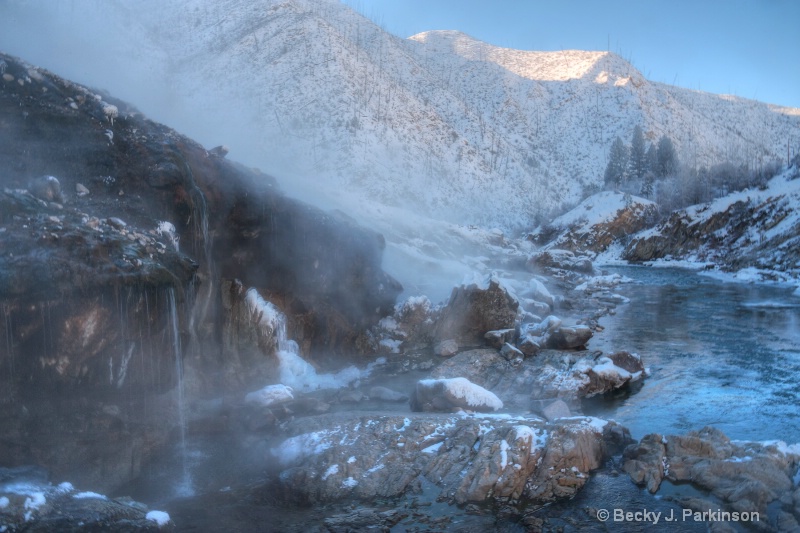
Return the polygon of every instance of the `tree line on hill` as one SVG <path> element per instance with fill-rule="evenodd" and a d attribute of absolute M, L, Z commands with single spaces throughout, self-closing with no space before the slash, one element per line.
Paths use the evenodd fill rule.
<path fill-rule="evenodd" d="M 651 199 L 657 203 L 661 212 L 666 213 L 691 205 L 706 202 L 744 188 L 763 186 L 768 179 L 780 172 L 783 164 L 778 160 L 752 169 L 746 164 L 723 162 L 710 167 L 702 166 L 698 168 L 683 164 L 672 141 L 667 135 L 662 135 L 656 143 L 647 143 L 641 127 L 637 125 L 633 131 L 630 144 L 626 144 L 619 136 L 614 140 L 609 151 L 609 158 L 604 175 L 604 185 L 606 190 L 617 190 Z"/>

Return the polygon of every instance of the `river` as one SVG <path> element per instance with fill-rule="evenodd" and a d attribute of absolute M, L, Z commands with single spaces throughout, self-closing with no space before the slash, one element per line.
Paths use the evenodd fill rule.
<path fill-rule="evenodd" d="M 648 433 L 679 434 L 713 425 L 735 440 L 782 440 L 792 443 L 800 441 L 800 299 L 785 287 L 724 282 L 689 270 L 641 267 L 608 267 L 609 271 L 632 278 L 635 282 L 618 287 L 618 292 L 631 299 L 617 308 L 617 314 L 600 322 L 607 328 L 592 345 L 607 349 L 623 349 L 640 354 L 651 374 L 641 385 L 620 396 L 589 407 L 593 415 L 613 419 L 628 427 L 637 440 Z"/>

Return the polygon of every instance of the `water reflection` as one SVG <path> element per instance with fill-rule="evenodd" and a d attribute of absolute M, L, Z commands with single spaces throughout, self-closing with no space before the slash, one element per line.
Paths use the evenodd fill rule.
<path fill-rule="evenodd" d="M 652 432 L 679 433 L 709 425 L 715 425 L 733 439 L 759 440 L 774 439 L 800 443 L 800 300 L 786 288 L 725 283 L 687 271 L 638 267 L 619 267 L 612 269 L 637 281 L 620 289 L 632 302 L 618 308 L 617 316 L 606 321 L 607 328 L 599 342 L 603 349 L 626 349 L 641 354 L 653 374 L 636 393 L 586 407 L 594 414 L 614 418 L 630 428 L 635 439 Z"/>

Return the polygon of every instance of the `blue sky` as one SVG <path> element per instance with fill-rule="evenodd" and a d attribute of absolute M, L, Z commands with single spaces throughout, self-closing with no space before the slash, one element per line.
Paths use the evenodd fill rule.
<path fill-rule="evenodd" d="M 402 37 L 433 29 L 458 30 L 495 45 L 528 50 L 558 50 L 562 49 L 611 50 L 629 60 L 649 79 L 714 93 L 722 93 L 800 108 L 800 0 L 342 0 L 392 33 Z"/>

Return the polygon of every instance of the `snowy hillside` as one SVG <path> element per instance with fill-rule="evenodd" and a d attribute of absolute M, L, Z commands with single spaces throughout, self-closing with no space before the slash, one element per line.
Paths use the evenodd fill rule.
<path fill-rule="evenodd" d="M 361 219 L 357 206 L 366 199 L 440 220 L 507 229 L 531 229 L 536 215 L 578 200 L 585 187 L 600 184 L 610 144 L 617 135 L 627 140 L 638 123 L 650 142 L 669 134 L 685 160 L 700 165 L 729 160 L 753 165 L 785 157 L 787 138 L 798 137 L 800 111 L 649 82 L 621 57 L 605 52 L 530 52 L 499 48 L 454 31 L 432 31 L 401 40 L 334 0 L 177 0 L 173 1 L 77 0 L 56 2 L 9 0 L 0 9 L 0 48 L 68 76 L 104 88 L 208 145 L 227 144 L 233 158 L 275 173 L 287 190 L 328 207 L 335 203 Z M 83 35 L 81 42 L 65 39 L 67 31 Z"/>
<path fill-rule="evenodd" d="M 602 191 L 583 200 L 579 205 L 544 225 L 535 229 L 527 238 L 544 250 L 566 250 L 587 255 L 594 259 L 600 254 L 611 255 L 618 253 L 631 235 L 651 226 L 657 217 L 657 205 L 649 200 L 614 191 Z"/>
<path fill-rule="evenodd" d="M 708 203 L 693 206 L 674 212 L 669 219 L 655 227 L 635 235 L 622 256 L 631 261 L 649 261 L 667 259 L 713 264 L 726 271 L 736 272 L 747 279 L 762 279 L 797 282 L 800 278 L 800 170 L 796 164 L 769 182 L 764 187 L 737 192 Z"/>

